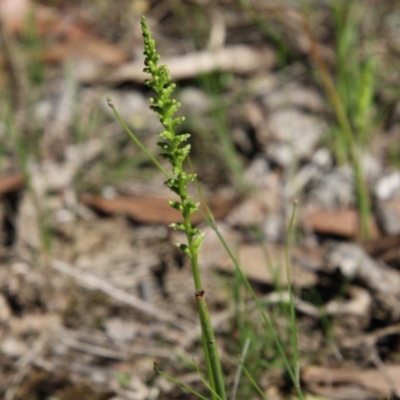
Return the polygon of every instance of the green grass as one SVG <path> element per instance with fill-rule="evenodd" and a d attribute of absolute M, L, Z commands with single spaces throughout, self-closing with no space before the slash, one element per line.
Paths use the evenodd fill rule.
<path fill-rule="evenodd" d="M 369 62 L 361 63 L 358 54 L 360 43 L 354 38 L 361 21 L 356 22 L 350 18 L 350 12 L 355 6 L 355 2 L 335 2 L 333 6 L 337 21 L 336 32 L 338 51 L 338 67 L 335 74 L 331 74 L 321 54 L 310 27 L 306 20 L 304 20 L 305 30 L 311 45 L 310 55 L 335 114 L 337 124 L 332 131 L 334 133 L 333 142 L 335 151 L 338 161 L 342 158 L 349 161 L 354 171 L 356 199 L 360 217 L 360 225 L 362 237 L 367 239 L 370 235 L 369 221 L 371 212 L 369 194 L 362 167 L 362 158 L 366 143 L 367 133 L 355 129 L 367 126 L 362 121 L 370 112 L 373 95 L 373 81 L 371 74 L 373 63 Z M 361 82 L 360 86 L 352 85 L 356 82 Z M 346 65 L 351 63 L 351 68 Z M 351 58 L 355 59 L 354 63 Z M 356 95 L 352 94 L 356 91 Z"/>
<path fill-rule="evenodd" d="M 367 51 L 367 43 L 363 42 L 360 31 L 365 10 L 358 2 L 341 0 L 332 3 L 332 10 L 335 23 L 337 64 L 334 78 L 338 93 L 353 131 L 354 140 L 360 148 L 365 149 L 367 146 L 374 127 L 374 112 L 375 76 L 376 61 Z M 344 136 L 339 134 L 340 148 L 339 160 L 345 157 L 346 162 L 350 157 L 346 149 L 349 145 Z"/>
<path fill-rule="evenodd" d="M 360 216 L 362 237 L 366 238 L 370 237 L 369 224 L 371 209 L 368 190 L 362 168 L 363 154 L 368 145 L 374 125 L 374 75 L 376 63 L 372 57 L 362 53 L 363 44 L 360 35 L 362 18 L 364 13 L 362 7 L 355 1 L 342 1 L 332 2 L 332 10 L 334 15 L 337 51 L 337 67 L 334 79 L 337 90 L 337 96 L 331 95 L 333 105 L 336 111 L 339 124 L 335 130 L 336 152 L 338 161 L 349 160 L 353 167 L 355 177 L 357 201 Z"/>

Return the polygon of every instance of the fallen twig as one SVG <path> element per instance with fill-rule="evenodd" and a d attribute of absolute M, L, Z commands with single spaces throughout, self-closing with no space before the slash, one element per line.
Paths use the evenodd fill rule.
<path fill-rule="evenodd" d="M 253 73 L 258 70 L 263 69 L 269 69 L 275 62 L 275 58 L 273 52 L 267 49 L 260 50 L 241 45 L 222 48 L 215 50 L 206 50 L 176 57 L 164 58 L 161 63 L 167 65 L 173 80 L 177 80 L 193 78 L 197 76 L 217 70 L 222 71 L 229 71 L 234 73 L 243 74 Z M 95 82 L 117 83 L 127 81 L 142 83 L 148 77 L 143 71 L 142 59 L 138 62 L 126 63 L 117 68 L 109 69 L 102 67 L 85 70 L 79 70 L 76 72 L 78 80 L 83 83 L 88 84 Z"/>
<path fill-rule="evenodd" d="M 81 285 L 91 289 L 97 289 L 117 300 L 129 305 L 138 310 L 160 321 L 168 323 L 177 328 L 184 331 L 193 329 L 191 325 L 186 321 L 172 314 L 138 298 L 114 286 L 102 279 L 79 269 L 65 262 L 58 260 L 53 260 L 52 267 L 56 270 L 72 277 L 76 279 Z"/>

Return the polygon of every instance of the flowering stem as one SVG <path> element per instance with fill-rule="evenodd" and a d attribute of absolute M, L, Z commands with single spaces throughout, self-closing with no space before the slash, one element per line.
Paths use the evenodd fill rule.
<path fill-rule="evenodd" d="M 190 138 L 190 134 L 176 134 L 176 127 L 184 121 L 184 117 L 174 117 L 181 104 L 171 97 L 176 86 L 172 81 L 167 67 L 163 65 L 159 66 L 158 61 L 160 57 L 157 53 L 155 43 L 148 28 L 145 18 L 142 17 L 141 22 L 144 44 L 145 66 L 144 71 L 150 74 L 151 78 L 144 82 L 155 91 L 156 97 L 149 99 L 151 109 L 156 112 L 164 129 L 158 135 L 162 140 L 157 144 L 164 152 L 160 155 L 168 160 L 172 167 L 172 177 L 169 177 L 165 183 L 170 190 L 179 196 L 179 201 L 169 201 L 170 206 L 182 214 L 183 222 L 177 222 L 170 225 L 173 229 L 185 232 L 187 244 L 181 243 L 177 244 L 181 251 L 187 255 L 191 262 L 194 281 L 196 301 L 200 318 L 202 333 L 202 339 L 206 361 L 208 377 L 212 400 L 226 400 L 226 395 L 222 370 L 209 313 L 202 286 L 199 268 L 198 255 L 204 236 L 202 231 L 192 225 L 191 216 L 199 209 L 199 203 L 193 201 L 188 194 L 187 185 L 195 180 L 197 174 L 186 173 L 183 168 L 183 164 L 190 151 L 190 144 L 183 144 Z"/>

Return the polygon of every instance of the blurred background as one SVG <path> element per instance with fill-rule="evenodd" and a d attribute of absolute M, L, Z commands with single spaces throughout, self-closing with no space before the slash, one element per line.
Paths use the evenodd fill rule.
<path fill-rule="evenodd" d="M 174 95 L 182 103 L 179 113 L 187 118 L 179 130 L 191 133 L 191 168 L 197 172 L 200 192 L 193 185 L 193 196 L 210 207 L 217 222 L 209 227 L 198 214 L 193 219 L 207 233 L 200 260 L 230 393 L 234 391 L 240 354 L 245 368 L 237 390 L 236 399 L 293 399 L 294 387 L 274 336 L 264 325 L 242 281 L 214 232 L 218 228 L 241 264 L 272 321 L 289 363 L 297 365 L 305 399 L 394 398 L 400 395 L 400 336 L 399 258 L 400 230 L 400 3 L 389 0 L 262 1 L 238 0 L 166 0 L 66 1 L 0 0 L 0 352 L 0 393 L 5 400 L 98 400 L 191 399 L 196 397 L 153 370 L 153 362 L 180 382 L 206 394 L 197 366 L 204 371 L 189 265 L 173 244 L 181 238 L 167 226 L 179 218 L 167 203 L 171 196 L 160 173 L 124 130 L 105 99 L 109 97 L 126 125 L 154 155 L 159 154 L 157 134 L 162 128 L 147 104 L 152 91 L 144 85 L 141 15 L 145 15 L 161 56 L 177 86 Z M 293 287 L 297 322 L 290 318 L 287 296 L 288 279 Z M 294 229 L 288 230 L 295 199 L 297 203 Z M 299 358 L 293 347 L 293 331 L 298 333 Z M 290 241 L 289 263 L 285 262 L 285 250 Z"/>

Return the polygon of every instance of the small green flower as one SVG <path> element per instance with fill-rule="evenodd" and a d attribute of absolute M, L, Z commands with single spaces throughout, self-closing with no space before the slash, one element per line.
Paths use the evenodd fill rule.
<path fill-rule="evenodd" d="M 188 244 L 176 243 L 180 250 L 190 258 L 196 291 L 195 296 L 199 312 L 207 370 L 212 399 L 226 400 L 224 381 L 213 330 L 201 282 L 198 260 L 198 256 L 205 234 L 199 229 L 192 226 L 191 217 L 199 208 L 199 203 L 190 199 L 187 189 L 187 185 L 196 179 L 196 174 L 185 172 L 183 168 L 184 162 L 190 151 L 190 144 L 185 144 L 190 137 L 189 133 L 177 134 L 175 128 L 184 121 L 184 117 L 174 117 L 181 104 L 171 97 L 176 86 L 172 81 L 167 67 L 158 65 L 159 56 L 156 50 L 155 42 L 151 35 L 144 16 L 141 21 L 144 44 L 145 66 L 144 71 L 150 74 L 151 78 L 144 82 L 155 91 L 155 98 L 149 99 L 151 109 L 156 112 L 164 129 L 158 135 L 161 140 L 158 145 L 164 152 L 160 155 L 171 163 L 173 176 L 164 183 L 173 192 L 179 196 L 179 201 L 170 201 L 169 205 L 181 213 L 184 222 L 176 222 L 170 225 L 174 229 L 185 232 Z"/>
<path fill-rule="evenodd" d="M 158 65 L 159 57 L 154 40 L 148 28 L 145 18 L 142 18 L 141 22 L 144 44 L 145 65 L 144 72 L 151 74 L 151 79 L 145 80 L 145 84 L 154 90 L 156 96 L 149 99 L 151 109 L 156 112 L 164 129 L 157 135 L 163 140 L 157 143 L 164 152 L 160 155 L 171 164 L 174 177 L 167 180 L 165 184 L 169 189 L 180 197 L 180 201 L 169 201 L 171 207 L 181 212 L 184 222 L 177 222 L 170 225 L 173 229 L 180 230 L 186 233 L 188 244 L 176 244 L 179 248 L 193 260 L 197 258 L 204 236 L 200 230 L 192 226 L 190 218 L 199 208 L 199 203 L 192 201 L 188 196 L 187 185 L 196 179 L 196 174 L 186 173 L 183 169 L 183 164 L 189 153 L 191 148 L 190 144 L 184 144 L 190 137 L 190 133 L 176 134 L 176 127 L 184 121 L 184 117 L 174 117 L 181 104 L 171 97 L 177 85 L 172 82 L 168 68 L 164 65 Z M 200 276 L 195 276 L 196 291 L 201 289 Z"/>

